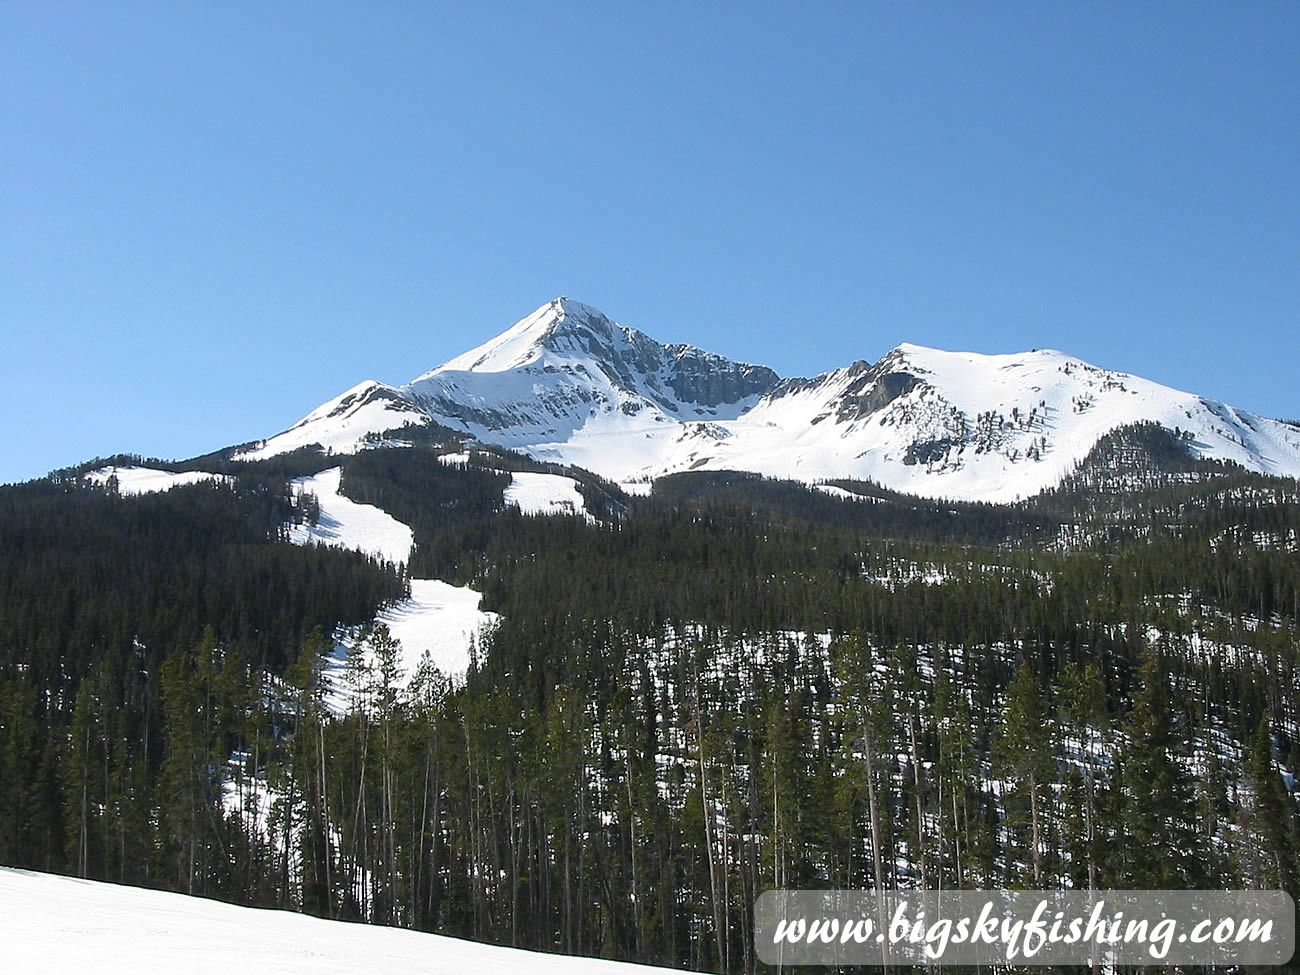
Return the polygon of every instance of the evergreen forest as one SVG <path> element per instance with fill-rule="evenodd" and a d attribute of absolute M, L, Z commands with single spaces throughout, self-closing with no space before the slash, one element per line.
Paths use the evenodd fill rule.
<path fill-rule="evenodd" d="M 0 489 L 0 863 L 508 945 L 723 973 L 767 971 L 755 955 L 752 904 L 768 888 L 1282 888 L 1300 897 L 1300 487 L 1189 458 L 1176 435 L 1144 425 L 1112 433 L 1059 489 L 1010 507 L 929 501 L 850 481 L 812 486 L 729 472 L 675 474 L 636 497 L 589 474 L 486 448 L 450 465 L 438 456 L 464 447 L 434 438 L 337 457 L 311 449 L 256 464 L 220 455 L 148 466 L 221 473 L 225 478 L 132 497 L 81 476 L 115 457 Z M 501 621 L 476 642 L 468 673 L 401 672 L 392 634 L 373 626 L 340 670 L 347 707 L 332 706 L 326 673 L 339 627 L 359 627 L 407 594 L 413 576 L 472 586 Z M 416 544 L 408 565 L 385 564 L 347 550 L 290 544 L 287 529 L 319 517 L 313 497 L 290 490 L 290 479 L 342 465 L 341 492 L 411 525 Z M 502 502 L 512 471 L 561 472 L 578 480 L 590 517 L 525 516 Z"/>

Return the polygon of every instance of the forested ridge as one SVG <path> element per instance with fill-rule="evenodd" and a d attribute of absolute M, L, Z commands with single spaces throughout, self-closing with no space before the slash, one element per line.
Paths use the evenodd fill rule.
<path fill-rule="evenodd" d="M 531 947 L 717 971 L 755 972 L 751 903 L 768 887 L 1254 887 L 1300 889 L 1300 820 L 1297 815 L 1300 499 L 1296 483 L 1191 462 L 1175 436 L 1139 427 L 1103 442 L 1085 467 L 1058 490 L 1012 507 L 931 502 L 848 481 L 833 485 L 860 498 L 742 474 L 677 474 L 639 498 L 577 471 L 595 519 L 524 516 L 501 504 L 510 469 L 551 469 L 494 451 L 448 466 L 437 445 L 377 446 L 352 458 L 301 454 L 266 466 L 225 463 L 234 480 L 128 499 L 80 480 L 77 472 L 0 490 L 0 862 Z M 284 527 L 313 513 L 284 480 L 341 463 L 345 495 L 386 509 L 416 532 L 410 575 L 473 585 L 502 622 L 480 644 L 468 675 L 453 680 L 426 666 L 404 685 L 387 631 L 376 629 L 346 668 L 351 704 L 343 714 L 327 708 L 323 672 L 335 625 L 360 623 L 405 592 L 406 571 L 340 551 L 287 545 Z"/>

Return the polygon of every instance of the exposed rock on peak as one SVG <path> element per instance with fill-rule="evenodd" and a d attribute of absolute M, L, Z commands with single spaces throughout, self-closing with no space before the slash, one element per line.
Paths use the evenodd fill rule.
<path fill-rule="evenodd" d="M 528 452 L 540 459 L 575 464 L 620 481 L 686 470 L 740 470 L 807 480 L 855 477 L 926 496 L 1010 502 L 1062 482 L 1109 431 L 1146 420 L 1178 433 L 1197 455 L 1266 473 L 1300 475 L 1300 429 L 1048 350 L 1009 355 L 950 352 L 902 343 L 873 364 L 863 361 L 807 379 L 781 379 L 768 367 L 740 363 L 686 344 L 664 344 L 584 303 L 563 296 L 547 303 L 496 337 L 399 387 L 369 381 L 328 402 L 284 433 L 242 455 L 264 456 L 315 443 L 336 451 L 360 449 L 376 433 L 414 423 L 442 425 L 485 442 Z"/>

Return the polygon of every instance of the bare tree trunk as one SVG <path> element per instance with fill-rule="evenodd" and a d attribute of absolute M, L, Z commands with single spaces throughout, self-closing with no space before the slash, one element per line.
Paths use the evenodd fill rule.
<path fill-rule="evenodd" d="M 319 781 L 322 828 L 324 843 L 324 863 L 326 886 L 327 913 L 332 920 L 335 916 L 331 869 L 331 861 L 329 829 L 328 796 L 326 773 L 326 759 L 324 741 L 324 721 L 318 721 Z"/>
<path fill-rule="evenodd" d="M 925 888 L 927 871 L 926 867 L 923 804 L 920 780 L 920 766 L 916 732 L 915 714 L 908 714 L 908 729 L 914 781 L 914 798 L 917 820 L 917 860 L 920 873 L 921 887 Z"/>
<path fill-rule="evenodd" d="M 1033 860 L 1033 870 L 1035 886 L 1041 888 L 1041 854 L 1040 827 L 1036 775 L 1031 773 L 1029 779 L 1032 828 Z"/>
<path fill-rule="evenodd" d="M 640 957 L 643 949 L 642 940 L 641 899 L 638 881 L 637 858 L 637 820 L 632 783 L 631 749 L 625 745 L 625 756 L 626 774 L 625 779 L 629 813 L 629 827 L 631 848 L 629 854 L 632 889 L 633 918 L 636 954 Z"/>
<path fill-rule="evenodd" d="M 867 769 L 868 812 L 872 839 L 873 877 L 877 901 L 877 915 L 876 922 L 878 929 L 883 932 L 886 924 L 882 897 L 885 881 L 881 848 L 881 837 L 879 807 L 875 783 L 874 752 L 869 718 L 863 720 L 863 733 L 864 753 Z M 882 965 L 885 965 L 886 951 L 882 943 Z"/>
<path fill-rule="evenodd" d="M 700 712 L 697 701 L 695 712 L 695 719 L 702 811 L 709 875 L 714 926 L 719 959 L 725 972 L 727 968 L 725 944 L 722 927 L 721 905 L 719 900 L 717 872 L 715 863 L 713 833 L 709 807 L 706 770 L 706 762 Z"/>
<path fill-rule="evenodd" d="M 357 799 L 354 810 L 354 860 L 358 861 L 366 875 L 371 877 L 373 883 L 373 866 L 369 859 L 367 836 L 368 832 L 368 818 L 365 801 L 365 776 L 368 754 L 367 723 L 363 714 L 361 720 L 361 757 L 358 781 Z M 370 901 L 367 888 L 366 877 L 359 877 L 356 887 L 359 891 L 359 907 L 363 916 L 370 920 L 369 911 Z"/>
<path fill-rule="evenodd" d="M 291 771 L 289 775 L 289 789 L 285 799 L 284 807 L 285 811 L 282 841 L 283 845 L 280 898 L 280 907 L 288 906 L 289 900 L 291 839 L 293 819 L 293 807 L 297 774 Z"/>

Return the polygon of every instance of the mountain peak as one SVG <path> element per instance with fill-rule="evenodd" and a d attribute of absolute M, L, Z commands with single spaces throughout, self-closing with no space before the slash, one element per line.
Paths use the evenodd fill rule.
<path fill-rule="evenodd" d="M 607 319 L 604 313 L 595 307 L 567 296 L 560 296 L 549 302 L 549 307 L 554 308 L 563 320 L 589 321 L 595 319 Z"/>
<path fill-rule="evenodd" d="M 580 465 L 612 479 L 706 469 L 744 470 L 802 479 L 861 477 L 916 494 L 982 500 L 1013 500 L 1061 482 L 1107 432 L 1137 422 L 1155 422 L 1184 436 L 1199 455 L 1270 473 L 1300 473 L 1300 431 L 1048 349 L 991 356 L 901 343 L 873 364 L 864 361 L 808 379 L 781 379 L 767 367 L 739 363 L 685 344 L 668 346 L 582 302 L 559 295 L 493 338 L 400 388 L 366 383 L 321 407 L 292 429 L 247 453 L 258 457 L 315 444 L 338 451 L 363 448 L 368 435 L 424 421 L 543 459 Z"/>
<path fill-rule="evenodd" d="M 418 383 L 436 374 L 457 371 L 492 373 L 512 371 L 537 361 L 546 349 L 558 345 L 556 339 L 590 331 L 607 338 L 612 330 L 612 324 L 604 313 L 591 306 L 566 296 L 560 296 L 543 305 L 494 338 L 466 352 L 419 376 L 414 382 Z"/>

